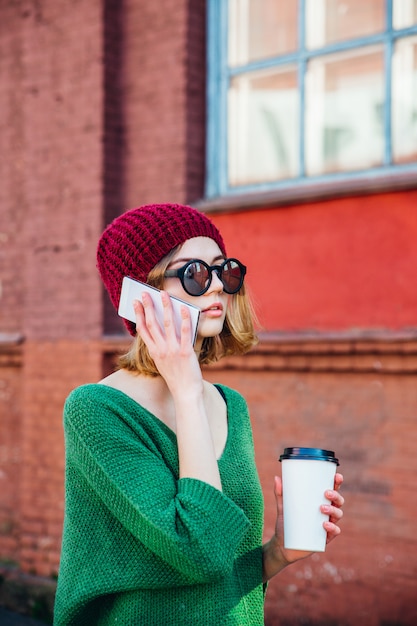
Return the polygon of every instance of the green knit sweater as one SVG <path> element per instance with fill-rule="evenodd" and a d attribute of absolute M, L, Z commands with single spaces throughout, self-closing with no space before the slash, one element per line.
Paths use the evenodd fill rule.
<path fill-rule="evenodd" d="M 179 478 L 176 434 L 154 416 L 122 392 L 102 385 L 90 384 L 75 389 L 67 399 L 64 411 L 64 425 L 66 441 L 66 505 L 62 551 L 55 606 L 54 626 L 113 626 L 260 626 L 264 624 L 263 611 L 262 556 L 263 499 L 254 460 L 252 433 L 246 403 L 237 392 L 222 386 L 228 409 L 228 436 L 225 449 L 218 462 L 223 486 L 223 493 L 198 479 Z"/>

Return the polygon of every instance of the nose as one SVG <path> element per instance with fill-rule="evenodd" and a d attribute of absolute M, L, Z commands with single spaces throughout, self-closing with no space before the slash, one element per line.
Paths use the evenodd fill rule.
<path fill-rule="evenodd" d="M 223 284 L 219 277 L 218 272 L 217 270 L 213 270 L 212 275 L 212 280 L 209 288 L 207 292 L 208 293 L 215 291 L 216 292 L 223 292 Z"/>

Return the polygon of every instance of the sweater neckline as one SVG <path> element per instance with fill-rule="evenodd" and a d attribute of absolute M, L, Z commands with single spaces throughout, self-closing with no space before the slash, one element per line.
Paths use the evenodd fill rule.
<path fill-rule="evenodd" d="M 128 404 L 132 404 L 137 410 L 138 408 L 153 420 L 154 423 L 167 433 L 177 446 L 177 435 L 173 430 L 153 413 L 145 407 L 140 404 L 130 396 L 121 390 L 102 383 L 90 383 L 91 386 L 103 389 L 103 388 L 124 398 L 124 401 Z M 227 434 L 224 447 L 220 454 L 221 455 L 215 459 L 218 463 L 223 462 L 228 451 L 229 445 L 232 438 L 232 430 L 233 420 L 230 419 L 229 402 L 227 395 L 227 388 L 217 382 L 215 386 L 219 388 L 224 392 L 226 407 L 227 429 Z"/>

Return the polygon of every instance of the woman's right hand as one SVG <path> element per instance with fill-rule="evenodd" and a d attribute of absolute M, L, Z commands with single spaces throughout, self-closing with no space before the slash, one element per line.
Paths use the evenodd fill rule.
<path fill-rule="evenodd" d="M 185 389 L 189 391 L 194 390 L 202 394 L 203 384 L 201 370 L 193 346 L 190 313 L 185 305 L 181 310 L 181 326 L 180 337 L 177 336 L 174 318 L 174 313 L 169 294 L 161 290 L 160 295 L 163 306 L 163 329 L 160 325 L 156 317 L 152 299 L 147 293 L 143 293 L 142 302 L 135 301 L 134 306 L 136 317 L 136 330 L 146 345 L 150 355 L 154 361 L 159 372 L 165 380 L 168 387 L 173 395 L 181 392 Z"/>

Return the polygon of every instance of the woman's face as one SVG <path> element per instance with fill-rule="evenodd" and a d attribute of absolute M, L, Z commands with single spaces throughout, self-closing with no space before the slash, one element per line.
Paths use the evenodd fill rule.
<path fill-rule="evenodd" d="M 200 312 L 196 348 L 201 347 L 202 339 L 218 335 L 222 331 L 230 296 L 223 291 L 223 285 L 216 272 L 213 272 L 211 283 L 208 290 L 202 296 L 191 296 L 184 289 L 178 277 L 164 278 L 164 288 L 169 294 L 177 297 L 199 308 Z M 216 242 L 208 237 L 196 237 L 186 241 L 176 253 L 167 269 L 179 269 L 189 261 L 193 259 L 198 259 L 206 262 L 209 266 L 220 264 L 225 258 Z"/>

